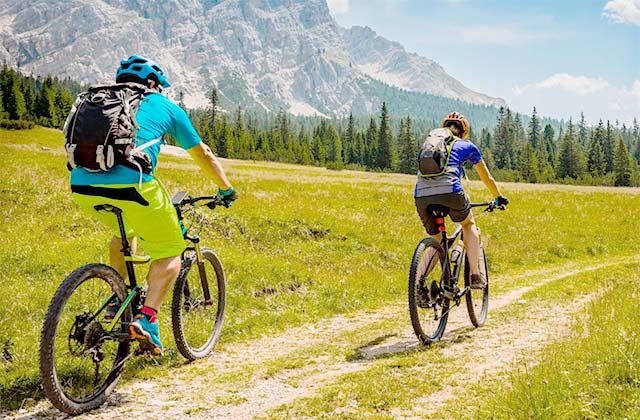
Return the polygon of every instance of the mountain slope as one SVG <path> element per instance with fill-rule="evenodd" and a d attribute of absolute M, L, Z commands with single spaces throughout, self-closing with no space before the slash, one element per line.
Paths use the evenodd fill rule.
<path fill-rule="evenodd" d="M 353 26 L 351 29 L 341 31 L 351 57 L 357 65 L 359 70 L 373 78 L 394 86 L 410 91 L 427 93 L 433 95 L 456 99 L 475 104 L 500 106 L 505 104 L 504 100 L 487 96 L 473 91 L 446 73 L 442 66 L 431 60 L 413 53 L 408 53 L 400 43 L 390 41 L 376 34 L 370 27 Z"/>
<path fill-rule="evenodd" d="M 382 98 L 362 90 L 362 84 L 371 79 L 389 84 L 401 95 L 403 89 L 463 100 L 474 104 L 491 105 L 500 104 L 500 100 L 473 92 L 448 75 L 440 66 L 428 59 L 407 53 L 400 45 L 376 36 L 374 32 L 366 28 L 341 29 L 331 16 L 325 0 L 168 0 L 161 2 L 150 0 L 0 0 L 0 59 L 12 64 L 17 62 L 25 72 L 69 76 L 79 81 L 93 83 L 112 80 L 118 60 L 133 54 L 147 55 L 165 66 L 174 87 L 172 94 L 175 98 L 182 92 L 187 106 L 205 106 L 207 93 L 212 85 L 217 85 L 223 107 L 231 108 L 239 105 L 274 111 L 283 108 L 297 114 L 344 115 L 349 112 L 366 113 L 378 108 Z M 411 83 L 411 74 L 422 74 Z"/>

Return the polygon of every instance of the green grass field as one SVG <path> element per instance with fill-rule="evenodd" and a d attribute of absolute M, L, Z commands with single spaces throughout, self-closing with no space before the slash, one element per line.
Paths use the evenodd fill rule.
<path fill-rule="evenodd" d="M 414 247 L 424 235 L 412 201 L 413 176 L 342 171 L 260 162 L 224 161 L 227 174 L 242 196 L 230 209 L 218 209 L 210 215 L 202 233 L 203 243 L 219 252 L 227 273 L 227 313 L 219 348 L 224 351 L 249 340 L 277 334 L 330 317 L 398 307 L 397 317 L 377 324 L 377 334 L 355 331 L 343 340 L 349 349 L 382 334 L 385 329 L 410 326 L 406 306 L 406 277 Z M 573 276 L 535 289 L 528 300 L 563 306 L 572 299 L 590 293 L 601 293 L 578 318 L 567 337 L 549 342 L 529 370 L 522 365 L 500 381 L 506 384 L 498 388 L 494 382 L 472 387 L 472 404 L 463 410 L 444 405 L 438 415 L 448 418 L 632 418 L 639 405 L 637 318 L 635 292 L 639 278 L 635 261 L 640 245 L 635 237 L 640 230 L 638 189 L 506 184 L 502 191 L 512 202 L 508 210 L 477 218 L 488 250 L 494 297 L 530 285 L 548 273 L 576 271 L 615 259 L 622 261 L 614 269 Z M 41 399 L 38 374 L 38 345 L 40 329 L 46 308 L 58 285 L 73 269 L 89 262 L 107 262 L 106 246 L 111 233 L 83 214 L 71 200 L 60 132 L 41 128 L 25 131 L 0 131 L 0 212 L 2 219 L 0 250 L 0 410 L 16 409 L 28 398 Z M 414 399 L 443 385 L 431 379 L 450 359 L 436 346 L 434 351 L 409 352 L 375 360 L 367 370 L 346 374 L 311 397 L 283 406 L 264 416 L 297 418 L 304 407 L 306 415 L 321 418 L 394 418 L 413 405 Z M 163 155 L 157 173 L 170 193 L 186 190 L 194 194 L 210 194 L 216 190 L 188 159 Z M 182 359 L 173 351 L 154 363 L 135 359 L 127 367 L 126 380 L 133 381 L 161 376 L 172 370 L 184 370 Z M 527 310 L 509 305 L 489 314 L 493 329 L 502 320 L 526 318 Z M 307 359 L 302 356 L 272 360 L 270 374 L 305 365 Z M 161 313 L 161 334 L 167 347 L 174 348 L 167 305 Z M 466 187 L 473 201 L 490 200 L 489 193 L 476 181 Z M 242 383 L 241 374 L 216 372 L 218 380 Z M 579 393 L 583 406 L 568 406 L 567 397 Z M 308 354 L 331 352 L 331 343 L 323 343 Z M 335 357 L 353 357 L 353 351 L 335 350 Z M 607 393 L 600 384 L 603 380 L 620 391 Z M 424 377 L 414 375 L 416 368 L 424 368 Z M 571 357 L 574 348 L 580 348 L 580 358 Z M 587 365 L 594 375 L 581 375 Z M 335 407 L 344 407 L 343 414 L 335 415 Z M 219 401 L 241 402 L 233 396 Z M 609 357 L 616 359 L 610 364 L 603 363 Z M 558 365 L 572 373 L 564 375 Z M 607 343 L 595 349 L 592 343 Z M 375 379 L 390 378 L 386 384 Z"/>

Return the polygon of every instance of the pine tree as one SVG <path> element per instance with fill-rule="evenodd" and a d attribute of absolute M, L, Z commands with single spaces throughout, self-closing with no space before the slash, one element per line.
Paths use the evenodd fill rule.
<path fill-rule="evenodd" d="M 234 144 L 233 156 L 240 159 L 249 159 L 253 152 L 253 139 L 246 129 L 243 121 L 242 110 L 241 106 L 237 106 L 233 130 L 233 135 L 236 140 Z"/>
<path fill-rule="evenodd" d="M 587 126 L 583 111 L 582 113 L 581 111 L 581 117 L 579 122 L 578 123 L 578 143 L 582 148 L 586 147 L 587 143 Z"/>
<path fill-rule="evenodd" d="M 538 143 L 542 141 L 541 128 L 539 119 L 538 119 L 536 107 L 534 106 L 532 116 L 529 122 L 528 127 L 528 140 L 532 147 L 536 150 L 538 149 Z"/>
<path fill-rule="evenodd" d="M 346 164 L 353 163 L 357 163 L 359 154 L 358 147 L 356 143 L 355 134 L 356 136 L 355 130 L 353 113 L 350 113 L 349 115 L 347 128 L 344 135 L 343 147 L 344 161 Z"/>
<path fill-rule="evenodd" d="M 608 173 L 613 171 L 614 154 L 615 150 L 615 142 L 613 136 L 613 128 L 608 119 L 607 122 L 606 129 L 604 133 L 603 148 L 605 158 L 606 166 L 606 172 Z"/>
<path fill-rule="evenodd" d="M 531 143 L 527 142 L 524 146 L 520 159 L 519 164 L 517 169 L 520 173 L 523 179 L 528 182 L 535 183 L 537 180 L 536 176 L 538 172 L 538 163 L 537 158 L 535 152 Z"/>
<path fill-rule="evenodd" d="M 316 163 L 322 166 L 326 164 L 326 149 L 321 138 L 316 134 L 313 139 L 313 152 Z"/>
<path fill-rule="evenodd" d="M 58 126 L 58 122 L 57 118 L 58 114 L 55 103 L 55 95 L 54 82 L 51 76 L 47 76 L 43 82 L 37 95 L 34 105 L 34 112 L 35 116 L 44 118 L 45 121 L 52 127 Z"/>
<path fill-rule="evenodd" d="M 601 137 L 597 133 L 596 129 L 592 134 L 587 159 L 587 169 L 589 173 L 596 177 L 604 175 L 605 171 L 606 164 L 603 150 L 602 145 L 602 141 Z"/>
<path fill-rule="evenodd" d="M 518 147 L 517 146 L 525 143 L 527 138 L 525 133 L 520 114 L 516 113 L 513 124 L 514 134 L 514 148 Z"/>
<path fill-rule="evenodd" d="M 35 99 L 33 84 L 32 82 L 23 80 L 22 87 L 22 93 L 25 101 L 26 115 L 33 116 L 34 103 Z M 1 105 L 1 99 L 0 101 L 0 107 Z M 67 89 L 62 88 L 65 90 Z M 66 121 L 66 115 L 65 118 Z"/>
<path fill-rule="evenodd" d="M 375 119 L 371 115 L 368 129 L 366 133 L 365 142 L 365 164 L 367 168 L 374 168 L 376 163 L 376 158 L 378 147 L 378 130 Z"/>
<path fill-rule="evenodd" d="M 558 162 L 556 168 L 556 174 L 559 179 L 569 178 L 576 179 L 584 173 L 584 158 L 580 147 L 577 143 L 574 127 L 570 119 L 567 127 L 567 131 L 561 143 L 558 155 Z"/>
<path fill-rule="evenodd" d="M 554 139 L 555 133 L 553 128 L 550 124 L 546 124 L 544 128 L 543 133 L 543 146 L 545 149 L 545 154 L 548 162 L 553 168 L 555 164 L 556 149 Z"/>
<path fill-rule="evenodd" d="M 307 133 L 303 124 L 300 128 L 297 139 L 298 142 L 301 146 L 301 150 L 300 157 L 297 163 L 308 165 L 314 164 L 314 159 L 312 146 L 310 138 Z"/>
<path fill-rule="evenodd" d="M 70 92 L 62 86 L 58 85 L 56 92 L 54 101 L 55 105 L 55 109 L 57 114 L 56 118 L 58 122 L 58 127 L 62 128 L 71 109 L 74 101 L 74 99 Z"/>
<path fill-rule="evenodd" d="M 383 101 L 380 118 L 380 128 L 378 132 L 378 147 L 375 165 L 377 168 L 394 170 L 395 156 L 395 148 L 393 142 L 393 136 L 390 129 L 388 112 L 386 102 Z"/>
<path fill-rule="evenodd" d="M 512 115 L 508 108 L 501 107 L 499 110 L 497 124 L 494 130 L 493 140 L 494 142 L 494 148 L 493 152 L 496 165 L 499 169 L 512 169 L 513 163 L 515 160 L 515 152 L 514 148 L 515 138 Z"/>
<path fill-rule="evenodd" d="M 225 158 L 229 158 L 233 157 L 234 145 L 234 138 L 232 129 L 229 123 L 226 115 L 223 115 L 220 124 L 220 129 L 217 136 L 216 141 L 216 149 L 219 156 Z"/>
<path fill-rule="evenodd" d="M 20 88 L 18 80 L 14 72 L 9 82 L 9 96 L 6 100 L 5 105 L 6 112 L 8 113 L 9 119 L 13 120 L 17 120 L 21 119 L 26 112 L 26 108 L 25 104 L 24 97 Z"/>
<path fill-rule="evenodd" d="M 417 168 L 418 146 L 412 131 L 412 123 L 411 119 L 408 115 L 406 119 L 401 125 L 401 132 L 399 138 L 399 144 L 401 145 L 401 149 L 399 165 L 399 171 L 403 173 L 413 174 L 417 173 L 418 167 Z"/>
<path fill-rule="evenodd" d="M 327 150 L 326 159 L 328 163 L 332 163 L 334 168 L 339 169 L 341 168 L 343 163 L 342 158 L 342 144 L 340 138 L 335 129 L 332 125 L 327 125 Z"/>
<path fill-rule="evenodd" d="M 614 166 L 613 170 L 615 175 L 615 186 L 631 186 L 632 168 L 631 159 L 623 139 L 620 136 L 614 155 Z"/>

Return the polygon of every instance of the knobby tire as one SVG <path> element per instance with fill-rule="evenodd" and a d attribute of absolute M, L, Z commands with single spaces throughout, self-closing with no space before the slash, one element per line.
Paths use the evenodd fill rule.
<path fill-rule="evenodd" d="M 196 302 L 195 308 L 188 309 L 187 299 L 198 300 L 193 296 L 203 296 L 203 290 L 197 262 L 195 256 L 195 252 L 185 254 L 179 276 L 174 286 L 172 302 L 172 326 L 176 345 L 180 353 L 187 359 L 191 361 L 203 358 L 210 354 L 218 341 L 222 328 L 224 318 L 226 302 L 226 290 L 224 269 L 220 260 L 213 250 L 203 247 L 201 251 L 203 257 L 207 283 L 212 297 L 214 301 L 211 307 L 202 306 L 202 302 Z M 204 331 L 196 331 L 204 343 L 196 343 L 192 332 L 186 332 L 184 328 L 198 327 L 197 321 L 204 323 Z"/>
<path fill-rule="evenodd" d="M 45 394 L 55 407 L 68 414 L 76 415 L 96 408 L 103 404 L 112 392 L 123 372 L 125 361 L 129 352 L 129 342 L 125 340 L 117 344 L 114 361 L 104 381 L 93 392 L 88 395 L 80 397 L 68 394 L 59 377 L 56 367 L 56 338 L 59 334 L 69 334 L 69 332 L 58 328 L 62 315 L 69 300 L 75 291 L 84 283 L 92 279 L 99 279 L 106 283 L 116 295 L 121 303 L 127 297 L 126 287 L 120 275 L 111 267 L 101 264 L 89 264 L 75 270 L 61 283 L 50 304 L 42 327 L 39 354 L 40 358 L 40 377 Z M 125 309 L 119 322 L 121 332 L 125 332 L 126 325 L 131 322 L 132 315 L 130 306 Z M 83 357 L 84 347 L 80 346 L 76 351 Z M 101 302 L 97 301 L 93 310 L 100 308 Z M 99 323 L 103 318 L 95 319 Z M 99 317 L 104 316 L 100 312 Z M 63 339 L 61 335 L 58 340 Z M 71 341 L 68 336 L 66 340 Z"/>
<path fill-rule="evenodd" d="M 483 326 L 487 319 L 489 302 L 489 284 L 488 267 L 484 248 L 481 244 L 480 249 L 479 266 L 480 270 L 485 277 L 486 285 L 483 289 L 469 289 L 469 291 L 466 295 L 466 304 L 470 320 L 473 326 L 477 328 Z M 468 259 L 465 257 L 465 268 L 464 272 L 465 286 L 470 287 L 470 271 Z"/>
<path fill-rule="evenodd" d="M 443 296 L 436 312 L 433 308 L 421 308 L 418 304 L 417 294 L 419 287 L 423 286 L 422 282 L 427 282 L 426 276 L 435 270 L 438 273 L 437 278 L 429 278 L 428 281 L 434 280 L 439 281 L 442 274 L 444 273 L 444 284 L 448 284 L 450 280 L 450 270 L 445 264 L 445 256 L 444 251 L 439 243 L 431 238 L 425 238 L 418 245 L 414 253 L 410 269 L 408 287 L 408 303 L 411 320 L 414 331 L 421 343 L 428 344 L 439 340 L 442 336 L 446 327 L 450 305 L 450 300 Z M 431 264 L 422 260 L 429 248 L 433 248 L 438 262 L 434 262 L 435 268 L 428 270 Z M 433 318 L 436 313 L 440 316 L 438 321 L 431 321 L 435 325 L 428 325 L 428 317 Z M 440 266 L 440 271 L 436 269 Z"/>

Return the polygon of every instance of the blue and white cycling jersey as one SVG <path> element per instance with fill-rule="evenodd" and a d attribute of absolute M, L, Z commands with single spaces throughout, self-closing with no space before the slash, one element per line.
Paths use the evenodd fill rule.
<path fill-rule="evenodd" d="M 185 111 L 172 101 L 161 94 L 153 93 L 143 98 L 135 118 L 140 128 L 136 136 L 136 146 L 141 145 L 149 141 L 160 138 L 165 134 L 171 134 L 177 141 L 180 147 L 187 150 L 199 144 L 201 140 L 191 123 Z M 108 171 L 90 172 L 82 168 L 76 168 L 71 171 L 70 180 L 71 185 L 109 185 L 136 184 L 140 181 L 141 172 L 119 164 Z M 161 144 L 164 140 L 160 141 L 144 150 L 150 156 L 152 164 L 152 171 L 150 175 L 142 173 L 142 182 L 147 182 L 154 179 L 153 175 L 157 162 Z"/>

